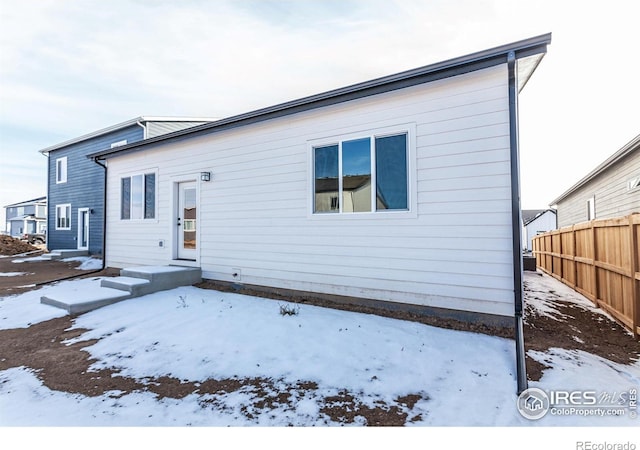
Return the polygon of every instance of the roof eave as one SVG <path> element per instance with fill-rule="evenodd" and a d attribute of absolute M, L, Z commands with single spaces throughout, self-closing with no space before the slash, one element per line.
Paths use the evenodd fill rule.
<path fill-rule="evenodd" d="M 546 52 L 546 48 L 551 42 L 551 33 L 542 35 L 418 68 L 348 86 L 245 113 L 187 129 L 174 132 L 112 149 L 108 149 L 88 155 L 91 159 L 105 159 L 113 155 L 129 153 L 160 142 L 165 143 L 210 133 L 316 108 L 415 85 L 496 65 L 507 61 L 508 52 L 514 52 L 518 59 Z"/>
<path fill-rule="evenodd" d="M 556 205 L 582 187 L 590 181 L 605 171 L 614 164 L 623 159 L 636 150 L 640 149 L 640 134 L 639 134 L 619 150 L 612 155 L 561 195 L 550 203 L 550 205 Z"/>
<path fill-rule="evenodd" d="M 58 150 L 67 146 L 74 144 L 93 138 L 97 137 L 135 125 L 139 123 L 156 122 L 210 122 L 216 120 L 215 118 L 197 117 L 180 117 L 144 116 L 141 116 L 104 128 L 95 131 L 48 147 L 38 151 L 45 155 L 53 151 Z"/>

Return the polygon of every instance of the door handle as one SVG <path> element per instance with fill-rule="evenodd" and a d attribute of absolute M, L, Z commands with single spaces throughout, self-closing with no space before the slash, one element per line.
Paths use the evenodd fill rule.
<path fill-rule="evenodd" d="M 177 226 L 180 227 L 181 225 L 181 218 L 178 218 L 177 221 Z"/>

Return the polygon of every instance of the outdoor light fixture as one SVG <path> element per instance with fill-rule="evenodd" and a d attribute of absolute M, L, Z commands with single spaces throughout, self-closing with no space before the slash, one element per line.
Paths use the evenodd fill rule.
<path fill-rule="evenodd" d="M 208 182 L 210 181 L 211 177 L 211 173 L 209 172 L 202 172 L 200 173 L 201 181 Z"/>

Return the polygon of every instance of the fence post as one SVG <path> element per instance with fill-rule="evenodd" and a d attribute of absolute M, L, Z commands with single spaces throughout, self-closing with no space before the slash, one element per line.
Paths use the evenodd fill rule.
<path fill-rule="evenodd" d="M 638 287 L 639 280 L 638 277 L 640 270 L 640 264 L 638 260 L 640 259 L 640 251 L 636 228 L 635 218 L 633 214 L 628 216 L 628 222 L 630 237 L 630 273 L 632 285 L 632 330 L 633 334 L 636 338 L 640 337 L 640 333 L 638 332 L 638 328 L 640 325 L 640 293 Z"/>
<path fill-rule="evenodd" d="M 591 235 L 592 253 L 592 260 L 591 271 L 592 275 L 591 292 L 593 299 L 594 304 L 599 307 L 598 286 L 598 271 L 596 263 L 597 263 L 598 259 L 597 244 L 596 240 L 595 219 L 590 222 Z"/>
<path fill-rule="evenodd" d="M 577 288 L 578 282 L 578 271 L 577 269 L 578 263 L 576 259 L 577 255 L 577 243 L 576 236 L 575 223 L 571 228 L 572 235 L 573 255 L 573 289 Z"/>

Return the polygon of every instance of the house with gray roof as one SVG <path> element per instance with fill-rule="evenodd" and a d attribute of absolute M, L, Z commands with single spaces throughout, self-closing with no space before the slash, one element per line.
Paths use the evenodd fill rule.
<path fill-rule="evenodd" d="M 108 267 L 154 266 L 181 266 L 199 269 L 203 278 L 236 287 L 319 296 L 328 301 L 390 311 L 403 311 L 515 328 L 519 392 L 526 386 L 522 332 L 522 253 L 519 185 L 518 96 L 542 60 L 552 36 L 547 34 L 215 121 L 195 127 L 92 153 L 88 156 L 107 168 L 105 258 Z"/>
<path fill-rule="evenodd" d="M 45 234 L 47 226 L 47 198 L 44 196 L 8 205 L 5 206 L 6 222 L 6 230 L 8 235 L 17 238 L 22 238 L 24 234 Z"/>
<path fill-rule="evenodd" d="M 550 203 L 557 210 L 558 226 L 563 227 L 596 219 L 600 219 L 622 217 L 633 213 L 640 212 L 640 133 L 600 164 L 579 181 L 557 198 Z"/>
<path fill-rule="evenodd" d="M 552 209 L 544 209 L 540 210 L 522 210 L 523 232 L 522 236 L 523 240 L 523 249 L 527 252 L 532 251 L 532 239 L 538 234 L 557 229 L 557 222 L 556 211 Z"/>

